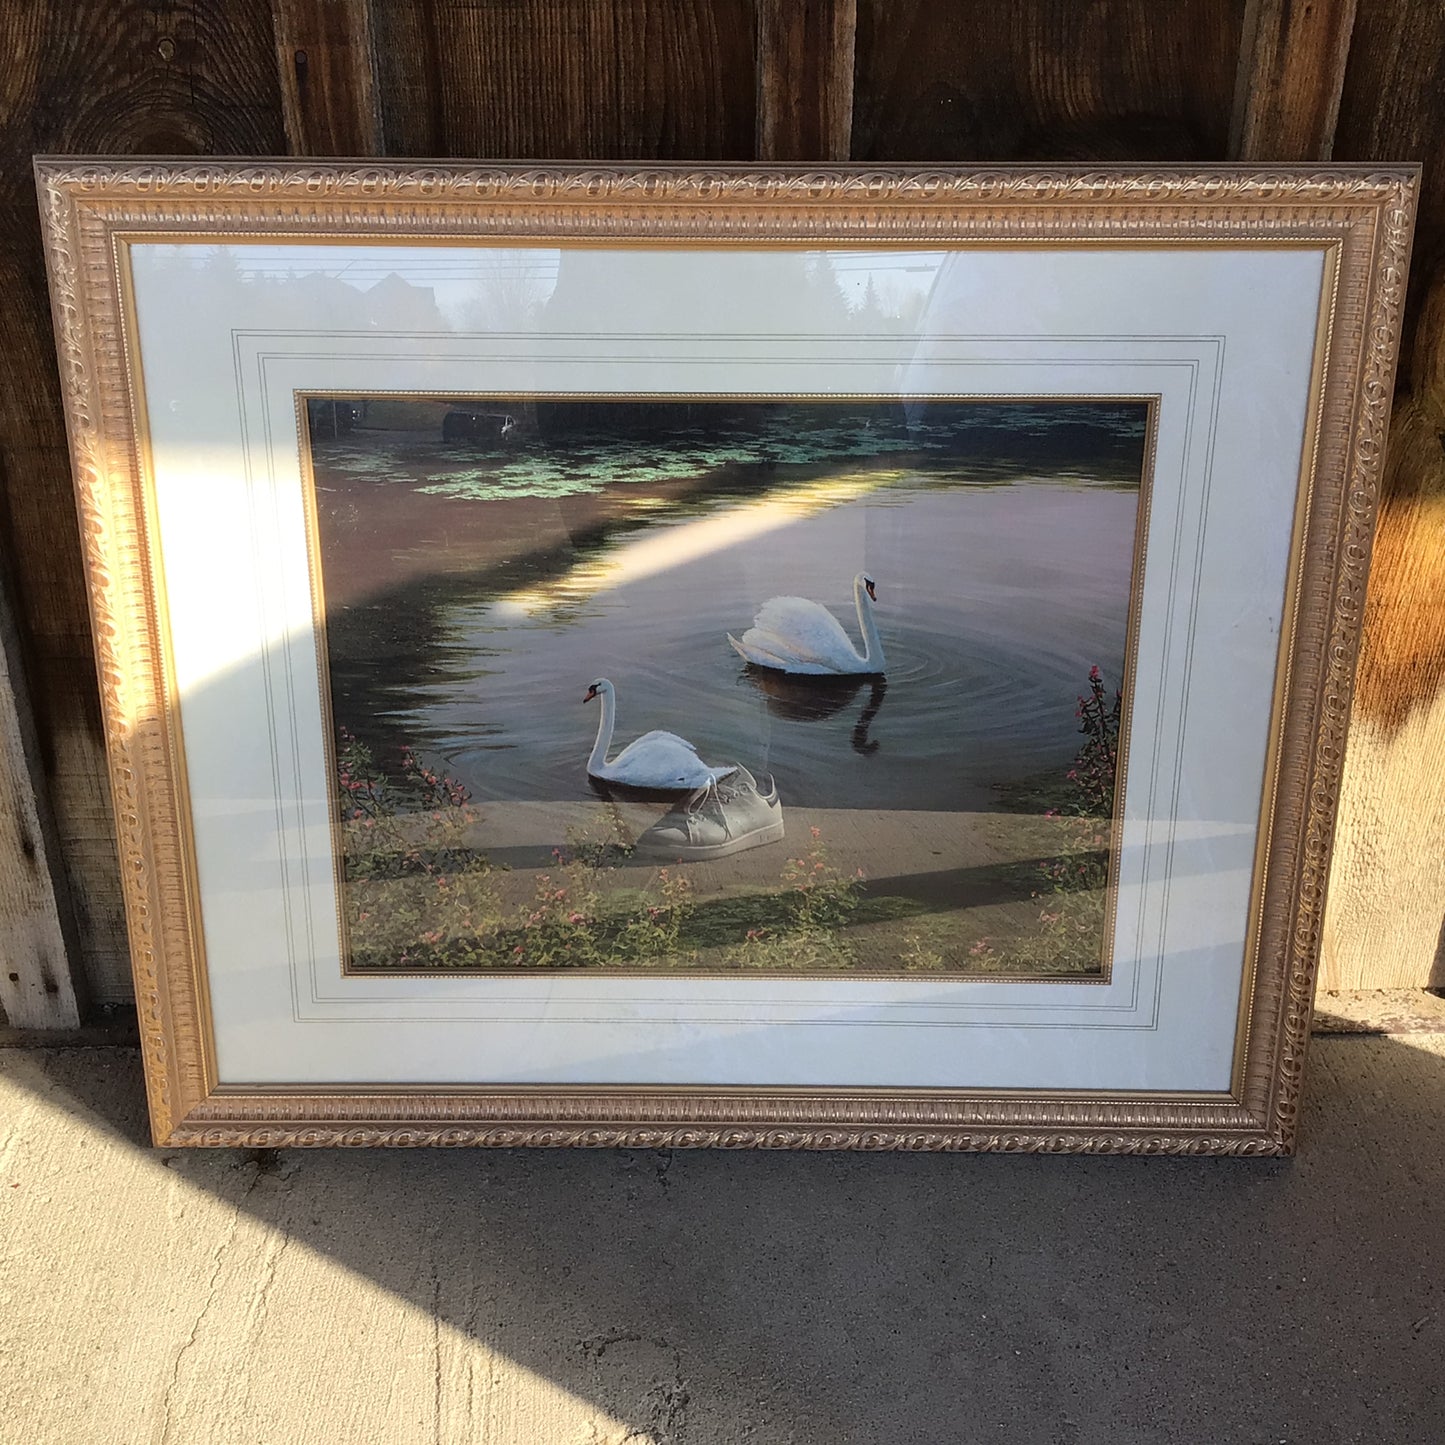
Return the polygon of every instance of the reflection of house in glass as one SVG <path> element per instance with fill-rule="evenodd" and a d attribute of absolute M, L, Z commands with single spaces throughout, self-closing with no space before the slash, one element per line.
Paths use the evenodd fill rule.
<path fill-rule="evenodd" d="M 364 292 L 366 321 L 373 327 L 410 333 L 446 329 L 443 317 L 437 306 L 433 288 L 414 285 L 392 271 Z"/>
<path fill-rule="evenodd" d="M 181 250 L 156 247 L 152 268 L 165 278 L 166 289 L 177 309 L 213 307 L 224 300 L 229 304 L 238 285 L 244 287 L 249 324 L 255 329 L 280 328 L 331 333 L 358 330 L 354 318 L 360 315 L 363 329 L 423 332 L 449 329 L 432 288 L 412 283 L 393 271 L 367 286 L 333 271 L 302 270 L 299 266 L 283 270 L 251 268 L 244 264 L 250 248 L 217 247 L 199 261 Z M 341 328 L 336 321 L 344 315 L 350 323 Z"/>

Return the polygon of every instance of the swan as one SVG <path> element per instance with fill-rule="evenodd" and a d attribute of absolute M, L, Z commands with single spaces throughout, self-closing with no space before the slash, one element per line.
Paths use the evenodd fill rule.
<path fill-rule="evenodd" d="M 885 668 L 884 653 L 873 612 L 876 593 L 874 581 L 862 572 L 854 578 L 854 597 L 864 648 L 861 655 L 833 615 L 819 603 L 796 597 L 775 597 L 765 602 L 740 640 L 730 633 L 726 635 L 734 650 L 750 664 L 794 674 L 822 676 L 857 675 L 883 675 Z"/>
<path fill-rule="evenodd" d="M 607 758 L 615 724 L 615 688 L 611 681 L 600 677 L 589 686 L 584 702 L 601 697 L 601 714 L 595 743 L 587 763 L 588 777 L 635 788 L 662 791 L 693 791 L 727 777 L 736 771 L 736 765 L 714 768 L 703 762 L 692 744 L 671 732 L 651 730 L 627 746 L 610 762 Z"/>

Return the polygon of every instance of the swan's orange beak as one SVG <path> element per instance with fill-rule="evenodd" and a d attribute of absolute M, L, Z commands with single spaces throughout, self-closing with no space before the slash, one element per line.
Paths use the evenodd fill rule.
<path fill-rule="evenodd" d="M 593 700 L 597 695 L 597 690 L 595 686 L 590 686 L 584 697 L 584 703 Z"/>
<path fill-rule="evenodd" d="M 877 599 L 875 585 L 871 580 L 865 583 L 866 590 L 871 600 L 876 601 Z"/>

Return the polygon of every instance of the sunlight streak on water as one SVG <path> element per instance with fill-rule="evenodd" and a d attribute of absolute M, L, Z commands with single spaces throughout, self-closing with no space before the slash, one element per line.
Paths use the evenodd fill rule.
<path fill-rule="evenodd" d="M 1073 704 L 1094 663 L 1117 680 L 1123 659 L 1144 422 L 1142 407 L 1026 406 L 821 407 L 633 408 L 579 404 L 524 421 L 509 438 L 362 429 L 317 451 L 326 556 L 331 676 L 336 717 L 385 753 L 406 744 L 425 750 L 483 801 L 586 801 L 585 767 L 596 718 L 578 705 L 589 680 L 609 676 L 618 693 L 616 747 L 652 728 L 678 732 L 708 759 L 774 771 L 790 802 L 816 807 L 966 810 L 996 806 L 998 786 L 1065 769 L 1079 746 Z M 790 677 L 745 667 L 726 640 L 745 631 L 768 598 L 785 594 L 816 601 L 857 638 L 852 578 L 865 569 L 878 581 L 877 620 L 887 656 L 887 686 Z"/>
<path fill-rule="evenodd" d="M 479 798 L 558 799 L 590 796 L 582 766 L 597 718 L 577 705 L 587 681 L 608 675 L 618 690 L 618 746 L 651 727 L 676 731 L 710 759 L 776 772 L 791 801 L 825 807 L 977 808 L 989 806 L 995 784 L 1068 762 L 1077 746 L 1074 700 L 1094 661 L 1116 678 L 1122 661 L 1135 495 L 1035 483 L 1014 488 L 876 489 L 846 502 L 791 509 L 762 508 L 779 525 L 736 531 L 656 520 L 641 535 L 619 540 L 538 593 L 535 611 L 500 607 L 483 587 L 446 605 L 426 678 L 396 697 L 395 723 L 410 737 L 428 741 Z M 887 689 L 876 696 L 858 679 L 800 679 L 746 669 L 727 643 L 770 594 L 790 593 L 818 600 L 856 635 L 850 579 L 862 568 L 878 579 L 877 615 L 887 656 Z M 707 543 L 682 562 L 673 551 L 673 536 L 695 526 Z"/>
<path fill-rule="evenodd" d="M 901 480 L 907 473 L 899 470 L 838 475 L 801 485 L 794 484 L 756 500 L 726 504 L 720 514 L 663 525 L 663 529 L 625 541 L 605 554 L 581 558 L 563 574 L 539 586 L 515 589 L 500 596 L 491 610 L 498 621 L 534 615 L 697 562 L 712 553 L 738 547 L 817 513 L 858 499 Z M 629 505 L 629 510 L 666 512 L 666 504 L 649 497 Z"/>

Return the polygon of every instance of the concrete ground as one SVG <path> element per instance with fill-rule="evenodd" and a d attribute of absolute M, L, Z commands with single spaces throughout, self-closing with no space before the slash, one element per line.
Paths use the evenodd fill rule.
<path fill-rule="evenodd" d="M 1433 1442 L 1445 1437 L 1445 1033 L 1316 1038 L 1302 1152 L 1292 1161 L 580 1152 L 176 1152 L 146 1145 L 138 1056 L 128 1048 L 0 1049 L 0 1438 L 18 1445 L 411 1445 L 416 1442 L 504 1445 L 935 1445 L 1132 1445 L 1132 1441 L 1240 1445 Z"/>

